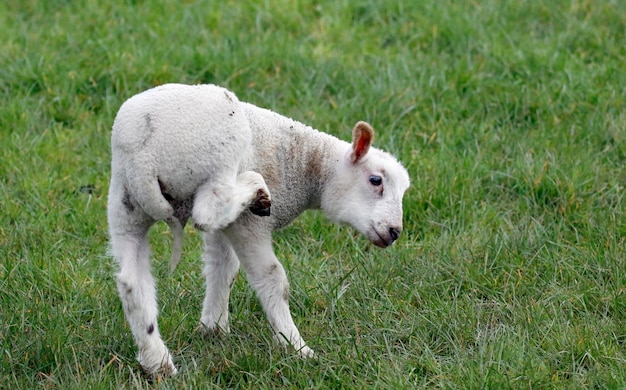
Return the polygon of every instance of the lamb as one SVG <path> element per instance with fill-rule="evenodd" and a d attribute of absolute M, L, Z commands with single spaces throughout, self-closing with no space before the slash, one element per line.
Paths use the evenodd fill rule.
<path fill-rule="evenodd" d="M 374 134 L 370 124 L 359 122 L 355 125 L 351 144 L 268 110 L 238 100 L 234 93 L 218 86 L 167 84 L 136 95 L 125 102 L 118 112 L 113 125 L 111 176 L 108 203 L 108 219 L 112 253 L 119 266 L 117 284 L 124 311 L 139 350 L 138 360 L 143 370 L 153 376 L 175 375 L 177 370 L 158 330 L 155 285 L 150 269 L 148 230 L 156 221 L 165 220 L 172 230 L 174 241 L 170 266 L 173 271 L 180 257 L 183 227 L 190 218 L 203 235 L 206 290 L 200 322 L 205 333 L 229 332 L 228 305 L 230 290 L 240 264 L 257 295 L 278 341 L 293 348 L 303 357 L 313 356 L 314 352 L 303 340 L 289 312 L 289 284 L 284 270 L 272 250 L 272 232 L 287 225 L 306 209 L 321 209 L 332 221 L 353 226 L 375 245 L 384 248 L 396 241 L 402 230 L 402 198 L 410 183 L 408 172 L 393 156 L 371 146 Z"/>

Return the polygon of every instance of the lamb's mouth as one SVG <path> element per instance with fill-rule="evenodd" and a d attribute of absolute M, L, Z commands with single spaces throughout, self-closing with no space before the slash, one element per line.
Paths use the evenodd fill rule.
<path fill-rule="evenodd" d="M 385 248 L 389 246 L 391 244 L 375 229 L 373 229 L 373 230 L 377 236 L 378 237 L 370 241 L 373 243 L 377 246 L 381 248 Z"/>

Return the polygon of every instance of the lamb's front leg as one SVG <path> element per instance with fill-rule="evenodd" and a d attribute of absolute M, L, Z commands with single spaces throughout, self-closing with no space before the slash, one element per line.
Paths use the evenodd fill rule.
<path fill-rule="evenodd" d="M 206 294 L 204 300 L 201 321 L 204 332 L 208 333 L 220 331 L 229 332 L 228 318 L 229 314 L 228 312 L 230 291 L 239 267 L 239 261 L 227 237 L 220 231 L 204 232 L 204 249 L 203 258 L 205 265 L 206 289 Z"/>
<path fill-rule="evenodd" d="M 269 190 L 262 176 L 254 171 L 247 171 L 238 175 L 234 181 L 228 174 L 224 178 L 211 180 L 199 187 L 195 195 L 192 214 L 196 227 L 207 232 L 224 228 L 236 220 L 242 212 L 249 208 L 252 213 L 262 216 L 270 215 L 271 198 Z"/>
<path fill-rule="evenodd" d="M 277 340 L 286 345 L 291 345 L 302 357 L 311 357 L 314 353 L 306 344 L 302 338 L 290 314 L 288 301 L 289 297 L 289 284 L 284 269 L 274 254 L 271 244 L 271 234 L 256 230 L 253 234 L 246 229 L 238 226 L 228 230 L 228 235 L 251 285 L 255 290 L 264 310 L 273 329 Z"/>

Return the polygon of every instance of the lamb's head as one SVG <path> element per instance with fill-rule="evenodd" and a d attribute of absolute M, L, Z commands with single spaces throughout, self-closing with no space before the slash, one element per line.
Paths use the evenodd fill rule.
<path fill-rule="evenodd" d="M 372 147 L 374 132 L 371 126 L 364 122 L 358 122 L 354 128 L 352 144 L 336 164 L 334 171 L 325 186 L 322 197 L 322 208 L 328 217 L 339 223 L 346 223 L 354 227 L 376 245 L 383 248 L 392 244 L 399 236 L 402 230 L 402 198 L 410 183 L 409 176 L 406 170 L 394 157 L 387 153 Z"/>

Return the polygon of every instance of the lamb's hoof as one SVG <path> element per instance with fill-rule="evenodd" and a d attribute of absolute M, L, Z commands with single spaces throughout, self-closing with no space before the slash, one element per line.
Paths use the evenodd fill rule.
<path fill-rule="evenodd" d="M 269 194 L 263 189 L 258 189 L 255 199 L 254 198 L 250 207 L 250 211 L 254 214 L 260 216 L 270 216 L 271 200 Z"/>
<path fill-rule="evenodd" d="M 199 328 L 200 334 L 205 338 L 211 338 L 224 336 L 230 332 L 228 324 L 221 326 L 215 323 L 211 326 L 206 325 L 207 322 L 200 321 Z"/>
<path fill-rule="evenodd" d="M 303 346 L 298 352 L 299 356 L 303 358 L 313 358 L 315 355 L 314 351 L 310 348 L 307 346 Z"/>
<path fill-rule="evenodd" d="M 172 361 L 172 358 L 168 351 L 166 354 L 159 357 L 156 355 L 149 355 L 147 356 L 140 353 L 138 359 L 141 367 L 144 373 L 154 380 L 159 380 L 174 376 L 177 374 L 177 370 Z"/>

